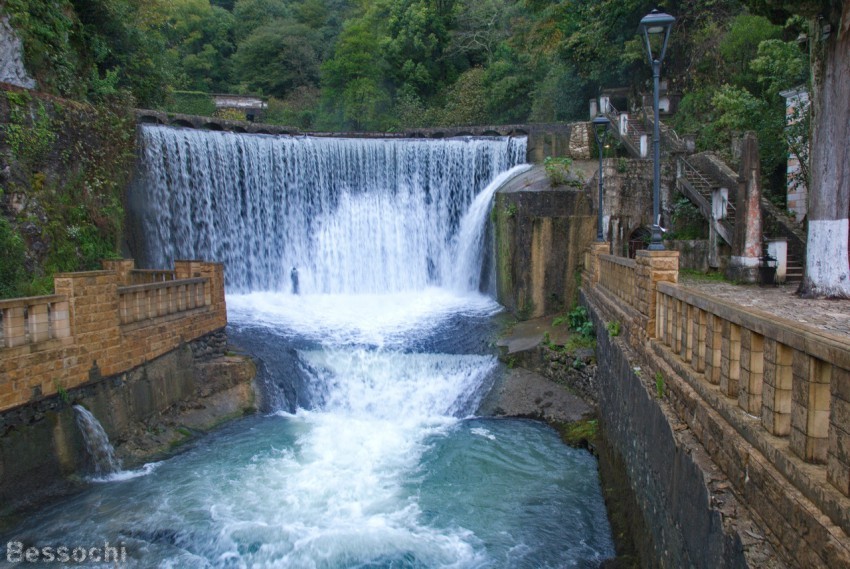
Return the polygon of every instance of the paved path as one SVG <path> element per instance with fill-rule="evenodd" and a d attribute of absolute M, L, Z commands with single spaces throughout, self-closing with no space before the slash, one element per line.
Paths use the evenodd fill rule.
<path fill-rule="evenodd" d="M 680 274 L 680 285 L 693 289 L 725 301 L 761 310 L 777 316 L 834 334 L 846 336 L 850 343 L 850 300 L 815 300 L 803 299 L 795 295 L 796 285 L 790 285 L 770 287 L 761 287 L 754 285 L 740 285 L 685 276 Z"/>

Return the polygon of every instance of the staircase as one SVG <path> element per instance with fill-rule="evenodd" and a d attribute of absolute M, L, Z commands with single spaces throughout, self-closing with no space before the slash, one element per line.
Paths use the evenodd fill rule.
<path fill-rule="evenodd" d="M 723 205 L 723 214 L 719 218 L 715 218 L 712 206 L 712 195 L 719 186 L 683 157 L 679 156 L 677 160 L 677 169 L 676 184 L 680 192 L 687 197 L 696 205 L 718 234 L 726 243 L 731 244 L 734 233 L 734 227 L 736 215 L 734 205 L 727 200 Z"/>
<path fill-rule="evenodd" d="M 715 219 L 712 203 L 714 191 L 724 186 L 733 191 L 737 186 L 737 181 L 730 181 L 724 185 L 715 181 L 713 176 L 707 175 L 701 168 L 687 160 L 685 156 L 693 153 L 693 143 L 688 144 L 672 128 L 659 121 L 660 142 L 663 151 L 677 154 L 676 188 L 694 203 L 719 236 L 728 244 L 732 244 L 736 219 L 736 211 L 733 203 L 727 200 L 719 209 L 722 213 Z M 611 122 L 611 130 L 633 158 L 640 159 L 649 158 L 654 116 L 652 109 L 644 108 L 631 117 L 618 110 L 608 101 L 601 113 Z M 765 226 L 772 225 L 774 234 L 786 237 L 788 244 L 786 264 L 786 283 L 797 283 L 802 281 L 805 266 L 806 238 L 778 209 L 763 198 L 761 207 Z"/>
<path fill-rule="evenodd" d="M 602 109 L 603 114 L 611 123 L 611 129 L 616 137 L 624 146 L 633 158 L 642 159 L 648 158 L 649 152 L 650 137 L 643 120 L 632 119 L 622 112 L 617 110 L 609 101 L 606 108 Z M 621 120 L 625 121 L 625 132 L 621 132 Z M 625 119 L 620 118 L 625 115 Z M 645 136 L 645 142 L 642 142 Z"/>

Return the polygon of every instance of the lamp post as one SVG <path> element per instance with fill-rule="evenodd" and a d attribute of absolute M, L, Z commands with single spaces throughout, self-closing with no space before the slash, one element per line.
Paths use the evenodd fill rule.
<path fill-rule="evenodd" d="M 652 68 L 654 85 L 653 100 L 654 117 L 653 132 L 653 158 L 654 162 L 653 181 L 653 220 L 649 250 L 664 250 L 661 234 L 660 223 L 660 140 L 659 117 L 659 89 L 661 66 L 664 58 L 671 29 L 676 19 L 672 16 L 654 9 L 640 20 L 639 31 L 643 36 L 648 57 Z M 662 37 L 660 53 L 656 58 L 652 52 L 651 37 Z"/>
<path fill-rule="evenodd" d="M 595 138 L 598 146 L 599 156 L 599 168 L 598 177 L 599 183 L 597 233 L 597 242 L 604 242 L 603 227 L 603 151 L 605 140 L 607 137 L 610 121 L 606 116 L 599 115 L 592 120 Z"/>

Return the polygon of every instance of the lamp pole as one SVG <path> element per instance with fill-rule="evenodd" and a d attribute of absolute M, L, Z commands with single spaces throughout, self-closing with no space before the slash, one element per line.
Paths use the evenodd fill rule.
<path fill-rule="evenodd" d="M 595 138 L 598 146 L 599 157 L 598 186 L 598 208 L 597 231 L 597 242 L 604 242 L 603 222 L 603 153 L 604 143 L 608 133 L 608 128 L 610 121 L 606 116 L 599 115 L 592 120 Z"/>
<path fill-rule="evenodd" d="M 639 30 L 642 34 L 653 74 L 653 108 L 654 112 L 653 141 L 653 218 L 649 250 L 664 250 L 660 225 L 660 139 L 659 116 L 659 92 L 661 67 L 664 58 L 671 29 L 676 19 L 672 16 L 655 9 L 641 19 Z M 660 53 L 657 58 L 653 56 L 650 36 L 656 37 L 662 36 Z"/>

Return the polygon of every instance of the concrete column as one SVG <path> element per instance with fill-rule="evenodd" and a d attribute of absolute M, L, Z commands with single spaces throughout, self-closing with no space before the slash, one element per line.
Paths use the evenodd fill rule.
<path fill-rule="evenodd" d="M 726 276 L 733 280 L 744 282 L 756 282 L 758 278 L 758 268 L 762 251 L 762 224 L 760 203 L 761 189 L 760 161 L 757 138 L 754 133 L 749 132 L 743 137 L 741 167 L 736 207 L 736 216 L 732 249 L 732 254 Z"/>
<path fill-rule="evenodd" d="M 656 333 L 656 308 L 657 297 L 656 286 L 658 282 L 678 283 L 678 272 L 679 252 L 666 250 L 660 251 L 639 250 L 636 255 L 636 281 L 638 310 L 647 318 L 645 332 L 650 337 L 654 337 Z"/>
<path fill-rule="evenodd" d="M 741 329 L 741 372 L 738 397 L 738 404 L 746 412 L 752 415 L 760 415 L 762 405 L 764 358 L 764 337 L 747 329 Z"/>
<path fill-rule="evenodd" d="M 762 402 L 762 423 L 766 430 L 775 436 L 787 436 L 790 432 L 791 424 L 790 420 L 792 404 L 791 398 L 792 378 L 792 349 L 770 338 L 764 338 L 764 352 L 765 364 L 764 368 Z"/>
<path fill-rule="evenodd" d="M 3 316 L 3 334 L 4 342 L 6 347 L 14 347 L 27 343 L 26 331 L 25 310 L 24 306 L 15 306 L 5 310 Z"/>
<path fill-rule="evenodd" d="M 741 344 L 741 327 L 724 319 L 722 323 L 720 389 L 725 396 L 733 398 L 737 398 L 738 393 L 740 376 Z"/>
<path fill-rule="evenodd" d="M 792 368 L 793 373 L 790 448 L 799 456 L 808 462 L 819 463 L 827 463 L 829 418 L 830 410 L 830 383 L 832 372 L 832 365 L 795 350 L 793 355 Z"/>
<path fill-rule="evenodd" d="M 609 254 L 609 242 L 593 242 L 588 247 L 586 254 L 586 269 L 593 285 L 599 282 L 600 278 L 600 269 L 599 256 L 605 254 Z"/>
<path fill-rule="evenodd" d="M 692 346 L 691 365 L 697 372 L 701 372 L 705 371 L 706 359 L 707 337 L 707 320 L 705 311 L 693 306 L 692 321 Z"/>
<path fill-rule="evenodd" d="M 126 286 L 132 284 L 130 278 L 131 271 L 135 269 L 135 264 L 134 259 L 120 259 L 116 260 L 111 259 L 107 260 L 102 260 L 101 263 L 104 270 L 117 272 L 118 278 L 118 286 Z"/>
<path fill-rule="evenodd" d="M 850 371 L 833 366 L 830 384 L 831 398 L 831 410 L 828 443 L 827 470 L 827 480 L 845 495 L 850 496 L 850 424 L 847 420 L 850 415 Z"/>
<path fill-rule="evenodd" d="M 721 356 L 722 338 L 722 319 L 711 313 L 707 314 L 705 375 L 710 384 L 720 384 L 721 364 L 722 360 Z"/>

